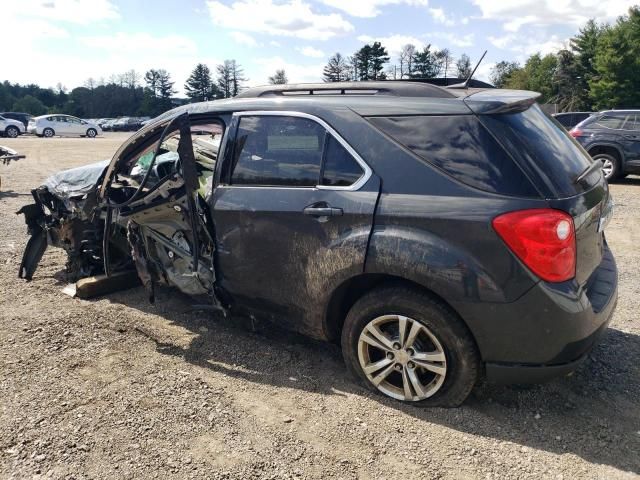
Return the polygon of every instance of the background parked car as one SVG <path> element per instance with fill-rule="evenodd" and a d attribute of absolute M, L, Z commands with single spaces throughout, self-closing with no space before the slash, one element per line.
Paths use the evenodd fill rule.
<path fill-rule="evenodd" d="M 568 130 L 572 128 L 593 114 L 595 112 L 564 112 L 551 115 Z"/>
<path fill-rule="evenodd" d="M 588 152 L 594 160 L 600 160 L 603 165 L 603 171 L 607 180 L 613 180 L 633 173 L 640 174 L 640 109 L 638 110 L 617 110 L 600 112 L 591 116 L 572 129 L 570 133 Z"/>
<path fill-rule="evenodd" d="M 29 121 L 34 117 L 28 113 L 20 112 L 2 112 L 0 115 L 7 119 L 11 119 L 20 121 L 24 126 L 26 131 Z"/>
<path fill-rule="evenodd" d="M 148 117 L 122 117 L 115 121 L 111 126 L 111 131 L 136 131 L 141 128 L 143 121 L 148 119 Z"/>
<path fill-rule="evenodd" d="M 20 134 L 25 133 L 25 129 L 24 125 L 20 121 L 9 118 L 5 118 L 4 116 L 0 116 L 0 135 L 6 136 L 12 138 L 18 137 Z"/>
<path fill-rule="evenodd" d="M 43 115 L 32 119 L 29 123 L 28 132 L 39 136 L 52 137 L 56 135 L 63 136 L 84 136 L 92 138 L 103 132 L 101 128 L 94 123 L 90 123 L 84 120 L 68 115 Z"/>

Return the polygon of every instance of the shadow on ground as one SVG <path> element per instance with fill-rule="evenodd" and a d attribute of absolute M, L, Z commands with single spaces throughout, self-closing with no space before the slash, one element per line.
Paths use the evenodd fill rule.
<path fill-rule="evenodd" d="M 557 454 L 575 454 L 592 463 L 603 464 L 640 474 L 640 336 L 610 328 L 588 359 L 573 376 L 526 388 L 480 384 L 461 408 L 452 410 L 442 409 L 425 409 L 396 402 L 382 397 L 355 383 L 347 373 L 338 347 L 287 332 L 269 324 L 251 322 L 247 319 L 225 318 L 216 314 L 192 311 L 189 298 L 174 291 L 160 290 L 155 306 L 147 303 L 141 288 L 109 295 L 110 300 L 137 308 L 144 312 L 162 316 L 170 323 L 186 328 L 195 335 L 186 348 L 156 338 L 142 327 L 140 331 L 155 343 L 156 349 L 160 354 L 175 356 L 204 369 L 252 382 L 280 387 L 295 388 L 326 395 L 357 394 L 413 416 L 417 422 L 436 423 L 456 430 Z"/>

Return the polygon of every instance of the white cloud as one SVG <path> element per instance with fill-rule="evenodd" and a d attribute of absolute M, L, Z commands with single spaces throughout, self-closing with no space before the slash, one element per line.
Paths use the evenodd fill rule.
<path fill-rule="evenodd" d="M 482 12 L 482 18 L 503 21 L 505 30 L 515 32 L 525 25 L 548 25 L 557 24 L 579 26 L 585 23 L 588 19 L 593 18 L 600 22 L 613 20 L 618 16 L 626 13 L 629 7 L 635 4 L 637 0 L 519 0 L 515 1 L 495 0 L 472 0 L 474 4 L 478 6 Z"/>
<path fill-rule="evenodd" d="M 451 46 L 451 45 L 462 48 L 474 46 L 475 42 L 475 36 L 473 33 L 461 35 L 448 32 L 436 32 L 429 35 L 439 38 L 444 39 L 447 47 Z"/>
<path fill-rule="evenodd" d="M 434 20 L 439 23 L 443 24 L 446 26 L 451 26 L 455 25 L 455 21 L 449 16 L 447 16 L 442 8 L 429 8 L 429 12 Z"/>
<path fill-rule="evenodd" d="M 413 6 L 428 6 L 428 0 L 321 0 L 324 4 L 341 10 L 350 15 L 355 17 L 370 18 L 378 16 L 381 12 L 380 7 L 391 5 L 405 4 Z"/>
<path fill-rule="evenodd" d="M 536 53 L 540 53 L 543 55 L 550 53 L 554 53 L 563 48 L 566 48 L 566 41 L 555 35 L 550 35 L 534 34 L 530 32 L 527 35 L 510 33 L 500 37 L 489 36 L 488 39 L 492 45 L 500 49 L 515 52 L 525 56 L 529 56 Z"/>
<path fill-rule="evenodd" d="M 12 18 L 23 17 L 41 18 L 51 21 L 86 25 L 95 22 L 105 20 L 111 20 L 119 18 L 118 10 L 111 0 L 22 0 L 18 1 L 2 1 L 3 28 Z"/>
<path fill-rule="evenodd" d="M 325 57 L 325 53 L 323 51 L 310 46 L 307 46 L 303 47 L 296 47 L 296 50 L 300 52 L 302 54 L 309 57 L 316 58 L 320 58 Z"/>
<path fill-rule="evenodd" d="M 174 34 L 163 36 L 154 36 L 148 33 L 129 33 L 119 32 L 114 35 L 105 35 L 84 37 L 79 40 L 88 46 L 94 48 L 107 50 L 111 52 L 119 52 L 126 50 L 130 52 L 147 53 L 156 50 L 164 53 L 169 56 L 176 53 L 179 54 L 196 51 L 197 47 L 196 43 L 192 40 L 188 38 Z"/>
<path fill-rule="evenodd" d="M 238 44 L 250 47 L 254 47 L 258 46 L 258 42 L 251 36 L 243 32 L 234 31 L 230 34 L 233 40 Z"/>
<path fill-rule="evenodd" d="M 314 12 L 309 5 L 299 0 L 288 0 L 283 3 L 276 3 L 272 0 L 238 0 L 228 6 L 218 1 L 209 0 L 207 4 L 212 21 L 215 25 L 232 29 L 281 36 L 288 36 L 311 40 L 325 40 L 354 31 L 354 27 L 339 14 L 335 13 L 327 14 L 319 14 Z"/>

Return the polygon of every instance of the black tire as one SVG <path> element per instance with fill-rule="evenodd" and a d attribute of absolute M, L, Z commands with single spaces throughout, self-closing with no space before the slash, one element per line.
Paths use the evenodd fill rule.
<path fill-rule="evenodd" d="M 54 136 L 55 134 L 54 130 L 50 128 L 45 128 L 43 131 L 43 136 L 46 138 L 50 138 Z"/>
<path fill-rule="evenodd" d="M 355 303 L 346 317 L 342 332 L 342 347 L 344 359 L 349 370 L 359 381 L 373 391 L 392 398 L 421 406 L 457 407 L 468 397 L 480 375 L 481 363 L 477 348 L 470 332 L 461 319 L 450 309 L 428 293 L 402 286 L 391 286 L 376 289 L 366 294 Z M 439 342 L 446 358 L 444 380 L 430 397 L 422 399 L 415 397 L 410 400 L 398 398 L 380 390 L 368 379 L 361 366 L 359 354 L 361 334 L 369 322 L 395 315 L 405 316 L 425 327 L 434 335 Z M 392 371 L 387 378 L 397 374 Z M 402 373 L 398 373 L 401 382 L 403 378 Z M 366 348 L 372 348 L 364 344 Z M 410 366 L 404 368 L 416 368 Z"/>
<path fill-rule="evenodd" d="M 89 128 L 86 133 L 86 136 L 89 138 L 95 138 L 97 135 L 97 131 L 93 128 Z"/>
<path fill-rule="evenodd" d="M 619 159 L 615 156 L 607 153 L 598 153 L 592 157 L 594 161 L 599 161 L 603 162 L 603 172 L 607 181 L 613 181 L 620 178 L 621 174 L 620 167 L 620 163 Z M 610 166 L 610 169 L 605 167 Z"/>
<path fill-rule="evenodd" d="M 5 130 L 5 135 L 10 138 L 16 138 L 20 135 L 20 131 L 17 127 L 10 125 Z"/>

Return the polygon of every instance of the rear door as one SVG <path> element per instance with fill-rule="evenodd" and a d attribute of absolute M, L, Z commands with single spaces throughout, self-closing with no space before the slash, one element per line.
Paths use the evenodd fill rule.
<path fill-rule="evenodd" d="M 633 161 L 636 165 L 640 159 L 640 113 L 630 113 L 623 126 L 623 130 L 621 133 L 623 137 L 623 141 L 625 148 L 625 157 L 627 161 Z"/>
<path fill-rule="evenodd" d="M 212 208 L 217 244 L 219 283 L 238 303 L 276 316 L 293 328 L 318 337 L 323 337 L 322 320 L 327 300 L 334 288 L 347 278 L 363 271 L 366 251 L 381 182 L 357 153 L 328 125 L 318 118 L 295 112 L 244 112 L 234 116 L 226 146 L 219 181 L 213 193 Z"/>

